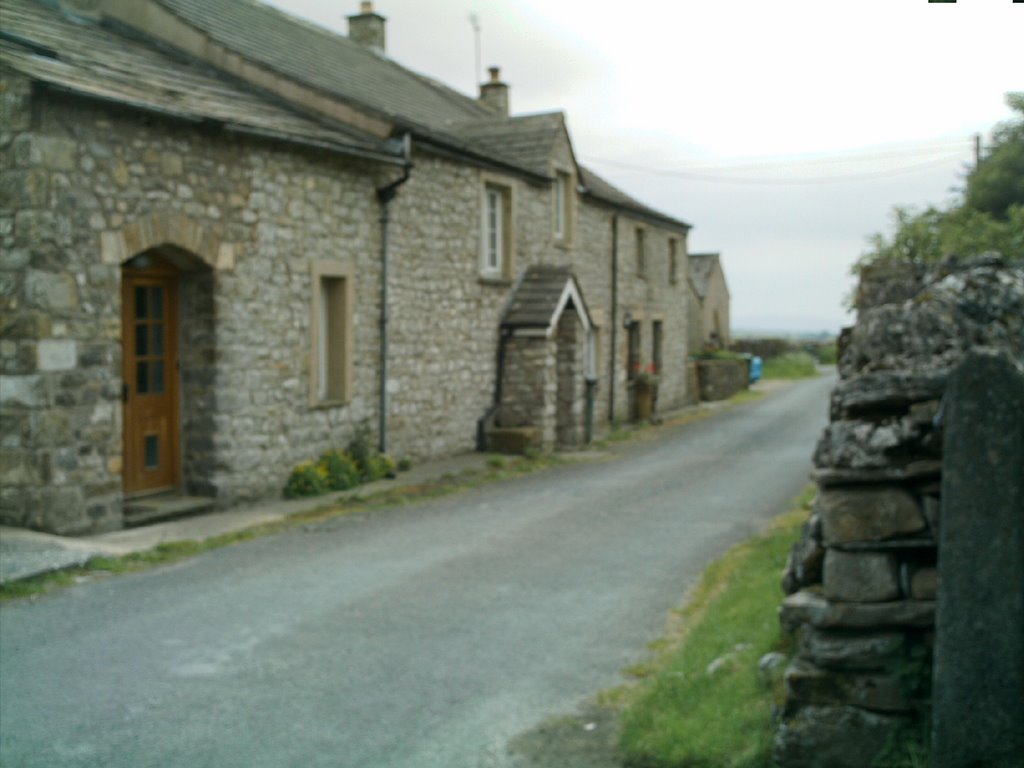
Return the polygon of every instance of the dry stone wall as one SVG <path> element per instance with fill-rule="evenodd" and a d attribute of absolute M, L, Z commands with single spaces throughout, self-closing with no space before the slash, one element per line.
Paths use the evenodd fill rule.
<path fill-rule="evenodd" d="M 860 312 L 856 326 L 844 335 L 839 363 L 841 380 L 831 396 L 831 419 L 813 454 L 818 494 L 812 514 L 790 556 L 782 585 L 788 595 L 779 611 L 782 625 L 798 637 L 798 650 L 784 677 L 786 696 L 775 738 L 775 759 L 786 768 L 818 766 L 868 766 L 883 749 L 894 728 L 912 724 L 927 729 L 930 706 L 931 657 L 935 636 L 936 601 L 941 581 L 938 558 L 942 503 L 944 399 L 951 374 L 971 350 L 991 347 L 1018 361 L 1024 360 L 1024 268 L 992 254 L 963 263 L 951 259 L 928 271 L 902 274 L 899 286 L 875 286 L 869 274 L 860 288 Z"/>

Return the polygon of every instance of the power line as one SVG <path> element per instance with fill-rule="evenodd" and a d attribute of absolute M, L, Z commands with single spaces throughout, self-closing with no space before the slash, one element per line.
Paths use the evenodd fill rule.
<path fill-rule="evenodd" d="M 896 168 L 875 171 L 843 174 L 835 174 L 827 176 L 795 178 L 762 178 L 708 175 L 689 171 L 659 169 L 620 163 L 592 158 L 585 160 L 593 164 L 602 165 L 645 174 L 680 178 L 697 181 L 724 183 L 779 185 L 790 184 L 819 184 L 872 179 L 889 177 L 947 164 L 963 156 L 963 152 L 932 160 Z"/>
<path fill-rule="evenodd" d="M 588 157 L 586 162 L 644 174 L 682 178 L 689 180 L 728 183 L 777 185 L 788 184 L 810 184 L 833 183 L 891 177 L 949 163 L 957 159 L 962 159 L 967 151 L 966 141 L 950 142 L 946 141 L 917 149 L 898 151 L 892 150 L 828 156 L 799 161 L 780 161 L 738 164 L 712 164 L 696 165 L 686 169 L 659 168 L 621 162 L 605 158 Z M 940 156 L 894 168 L 841 173 L 826 172 L 828 175 L 778 178 L 726 175 L 719 174 L 735 171 L 782 171 L 798 169 L 805 170 L 814 166 L 856 163 L 860 164 L 894 158 L 904 158 L 941 152 Z"/>

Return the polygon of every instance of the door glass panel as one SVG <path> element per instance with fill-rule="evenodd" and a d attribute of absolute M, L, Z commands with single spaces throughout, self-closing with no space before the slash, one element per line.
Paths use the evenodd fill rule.
<path fill-rule="evenodd" d="M 163 315 L 163 288 L 159 287 L 152 287 L 150 296 L 151 300 L 150 313 L 150 317 L 157 319 L 162 319 Z"/>
<path fill-rule="evenodd" d="M 150 354 L 157 356 L 163 356 L 163 324 L 156 324 L 151 327 L 152 341 Z"/>
<path fill-rule="evenodd" d="M 136 356 L 144 356 L 148 354 L 148 345 L 147 326 L 139 323 L 135 328 Z"/>
<path fill-rule="evenodd" d="M 150 385 L 152 393 L 162 394 L 164 391 L 164 363 L 161 361 L 155 361 L 150 364 Z"/>
<path fill-rule="evenodd" d="M 137 318 L 143 319 L 148 316 L 147 288 L 139 286 L 135 288 L 135 313 Z"/>
<path fill-rule="evenodd" d="M 150 392 L 149 381 L 149 364 L 145 362 L 137 362 L 136 367 L 136 390 L 138 394 L 144 394 Z"/>
<path fill-rule="evenodd" d="M 156 469 L 159 465 L 159 436 L 150 434 L 145 436 L 145 467 L 148 469 Z"/>

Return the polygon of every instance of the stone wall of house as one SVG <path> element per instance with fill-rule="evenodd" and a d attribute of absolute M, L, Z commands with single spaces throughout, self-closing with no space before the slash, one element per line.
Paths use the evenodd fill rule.
<path fill-rule="evenodd" d="M 583 356 L 582 338 L 583 328 L 573 308 L 567 308 L 560 318 L 556 333 L 556 404 L 555 409 L 556 427 L 555 442 L 557 446 L 574 447 L 579 445 L 583 437 L 584 395 Z"/>
<path fill-rule="evenodd" d="M 186 492 L 216 497 L 223 506 L 277 494 L 292 467 L 331 447 L 343 446 L 361 423 L 378 424 L 381 213 L 374 189 L 399 175 L 399 170 L 278 143 L 265 142 L 69 97 L 53 98 L 16 75 L 4 74 L 0 134 L 0 285 L 2 289 L 3 463 L 0 522 L 65 533 L 107 530 L 122 525 L 121 265 L 146 249 L 155 249 L 182 268 L 179 281 L 183 480 Z M 607 421 L 610 361 L 614 360 L 616 419 L 627 415 L 624 333 L 611 349 L 611 209 L 576 198 L 569 239 L 553 239 L 551 185 L 502 176 L 514 193 L 515 253 L 507 280 L 480 278 L 481 191 L 485 173 L 467 164 L 417 151 L 413 174 L 392 204 L 390 238 L 389 449 L 395 456 L 422 459 L 474 449 L 477 422 L 493 402 L 500 317 L 516 276 L 531 263 L 571 265 L 598 326 L 598 428 Z M 659 399 L 667 408 L 686 399 L 685 236 L 642 223 L 647 231 L 648 275 L 620 268 L 620 306 L 645 323 L 644 361 L 650 361 L 650 322 L 663 321 L 665 362 Z M 322 261 L 347 269 L 354 283 L 352 393 L 348 403 L 311 406 L 313 264 Z M 666 278 L 668 237 L 678 238 L 680 274 L 673 285 Z M 620 264 L 630 264 L 633 222 L 620 216 Z M 569 160 L 567 143 L 554 160 Z"/>
<path fill-rule="evenodd" d="M 1024 267 L 1008 265 L 995 255 L 960 263 L 950 260 L 919 276 L 919 289 L 904 301 L 905 290 L 862 284 L 858 323 L 845 337 L 839 364 L 841 380 L 831 397 L 831 420 L 814 454 L 818 492 L 813 512 L 791 554 L 783 584 L 788 595 L 779 613 L 784 627 L 796 633 L 799 651 L 785 674 L 786 698 L 775 741 L 775 757 L 782 767 L 870 765 L 895 727 L 928 719 L 931 650 L 934 642 L 936 596 L 941 577 L 937 555 L 943 468 L 943 399 L 950 374 L 971 349 L 994 348 L 1024 362 Z"/>
<path fill-rule="evenodd" d="M 506 346 L 502 405 L 497 416 L 496 425 L 500 427 L 534 427 L 540 431 L 542 448 L 554 448 L 556 433 L 556 399 L 558 383 L 557 368 L 558 349 L 556 340 L 535 336 L 519 336 L 508 339 Z"/>
<path fill-rule="evenodd" d="M 2 342 L 4 471 L 0 521 L 70 534 L 109 529 L 121 525 L 122 410 L 120 264 L 142 249 L 167 243 L 190 269 L 182 273 L 181 361 L 184 480 L 189 491 L 211 494 L 228 503 L 278 493 L 289 468 L 313 451 L 344 442 L 356 424 L 375 413 L 376 362 L 372 357 L 356 355 L 354 396 L 347 406 L 320 410 L 309 408 L 311 260 L 333 260 L 350 264 L 356 275 L 355 337 L 358 350 L 376 349 L 379 246 L 374 168 L 319 153 L 307 153 L 94 105 L 86 100 L 37 98 L 33 109 L 25 80 L 5 75 L 3 124 L 0 128 L 4 186 L 0 220 L 4 321 Z"/>
<path fill-rule="evenodd" d="M 666 410 L 684 405 L 690 396 L 687 374 L 689 293 L 686 274 L 686 238 L 684 234 L 666 229 L 621 214 L 617 216 L 618 310 L 614 319 L 608 309 L 599 314 L 597 369 L 599 382 L 596 393 L 595 420 L 599 431 L 612 421 L 626 421 L 631 413 L 627 366 L 628 336 L 622 325 L 626 311 L 641 325 L 640 365 L 646 370 L 653 362 L 653 321 L 662 322 L 662 368 L 659 374 L 658 406 Z M 587 203 L 580 206 L 577 234 L 581 251 L 578 263 L 574 266 L 586 301 L 590 307 L 610 308 L 612 292 L 612 211 L 599 205 Z M 645 270 L 641 275 L 637 268 L 635 231 L 639 227 L 645 230 Z M 675 279 L 670 275 L 669 239 L 677 242 L 677 265 Z M 609 419 L 608 399 L 613 375 L 614 379 L 614 405 Z M 612 335 L 616 346 L 612 350 Z"/>

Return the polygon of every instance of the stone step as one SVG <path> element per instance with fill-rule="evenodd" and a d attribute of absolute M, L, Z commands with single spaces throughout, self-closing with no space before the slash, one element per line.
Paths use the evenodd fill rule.
<path fill-rule="evenodd" d="M 127 500 L 124 507 L 124 517 L 125 525 L 129 527 L 143 525 L 171 518 L 197 514 L 212 511 L 215 499 L 207 497 L 189 496 L 173 493 L 137 499 Z"/>

